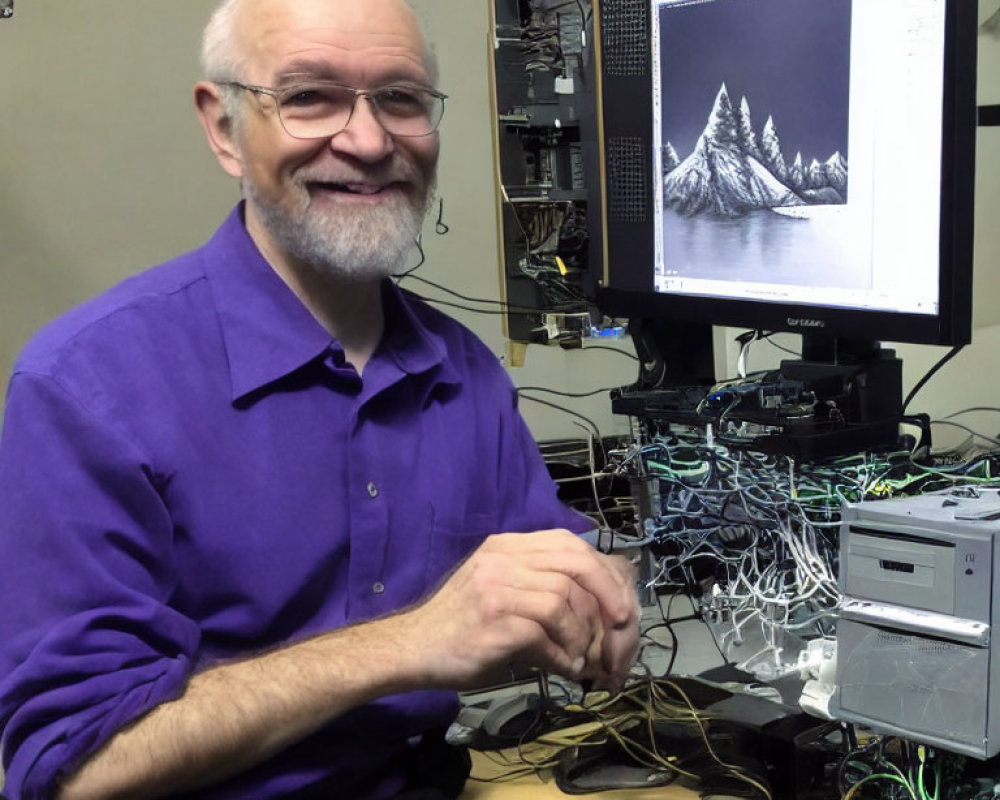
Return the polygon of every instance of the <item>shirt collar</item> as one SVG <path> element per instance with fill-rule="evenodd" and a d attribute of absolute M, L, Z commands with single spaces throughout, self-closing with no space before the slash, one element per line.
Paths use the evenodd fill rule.
<path fill-rule="evenodd" d="M 413 375 L 437 370 L 437 382 L 459 383 L 461 377 L 447 359 L 448 348 L 445 339 L 426 325 L 419 315 L 414 297 L 401 289 L 392 281 L 386 280 L 383 285 L 382 295 L 385 312 L 385 329 L 380 351 L 393 360 L 402 371 Z"/>
<path fill-rule="evenodd" d="M 204 248 L 205 269 L 219 318 L 228 358 L 234 402 L 294 372 L 339 346 L 267 262 L 245 229 L 242 202 L 233 211 Z M 405 374 L 418 374 L 441 367 L 435 379 L 440 382 L 458 382 L 458 375 L 446 360 L 447 347 L 443 338 L 424 324 L 412 304 L 413 300 L 387 280 L 382 294 L 386 312 L 386 330 L 375 358 L 387 357 Z"/>

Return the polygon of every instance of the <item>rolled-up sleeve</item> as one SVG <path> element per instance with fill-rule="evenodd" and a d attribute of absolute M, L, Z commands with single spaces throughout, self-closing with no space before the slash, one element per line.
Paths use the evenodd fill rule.
<path fill-rule="evenodd" d="M 0 721 L 7 796 L 26 799 L 47 797 L 55 780 L 85 759 L 128 722 L 183 691 L 200 639 L 197 625 L 167 605 L 176 581 L 172 522 L 159 491 L 170 476 L 157 475 L 139 445 L 114 420 L 93 410 L 102 404 L 72 394 L 49 376 L 16 372 L 10 384 L 0 446 Z"/>

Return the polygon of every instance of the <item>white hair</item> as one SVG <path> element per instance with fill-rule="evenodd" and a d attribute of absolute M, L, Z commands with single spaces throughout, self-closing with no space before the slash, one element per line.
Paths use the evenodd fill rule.
<path fill-rule="evenodd" d="M 236 44 L 236 20 L 243 0 L 222 0 L 212 14 L 203 32 L 200 57 L 202 72 L 205 79 L 221 84 L 220 89 L 220 97 L 226 116 L 234 126 L 234 133 L 240 122 L 239 90 L 235 86 L 224 85 L 230 81 L 239 81 L 245 72 L 245 57 L 241 49 Z"/>
<path fill-rule="evenodd" d="M 201 51 L 201 65 L 205 79 L 217 82 L 240 80 L 245 75 L 245 56 L 237 45 L 235 33 L 237 17 L 245 0 L 222 0 L 212 14 L 203 32 Z M 436 55 L 428 37 L 424 15 L 414 5 L 410 0 L 404 0 L 418 22 L 424 43 L 424 62 L 432 83 L 436 85 L 439 75 Z"/>
<path fill-rule="evenodd" d="M 201 52 L 201 65 L 204 77 L 209 80 L 220 82 L 237 79 L 243 74 L 243 58 L 234 44 L 236 20 L 242 0 L 222 0 L 212 14 L 203 32 Z"/>

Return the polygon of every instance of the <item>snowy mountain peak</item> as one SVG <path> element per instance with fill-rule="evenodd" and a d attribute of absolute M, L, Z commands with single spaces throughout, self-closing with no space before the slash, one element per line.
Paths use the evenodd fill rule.
<path fill-rule="evenodd" d="M 758 142 L 752 123 L 749 100 L 743 95 L 737 110 L 732 103 L 726 86 L 723 82 L 713 103 L 706 125 L 691 154 L 677 164 L 677 153 L 669 143 L 665 149 L 663 190 L 666 205 L 686 215 L 706 213 L 726 217 L 738 217 L 755 210 L 811 204 L 843 203 L 846 196 L 847 162 L 838 150 L 823 163 L 814 157 L 805 169 L 802 154 L 798 152 L 791 168 L 786 166 L 773 117 L 768 116 Z"/>
<path fill-rule="evenodd" d="M 738 141 L 736 116 L 724 82 L 717 95 L 703 136 L 721 143 L 734 143 Z"/>

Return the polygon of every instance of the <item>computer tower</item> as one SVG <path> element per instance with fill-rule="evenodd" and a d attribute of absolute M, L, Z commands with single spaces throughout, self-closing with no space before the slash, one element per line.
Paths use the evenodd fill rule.
<path fill-rule="evenodd" d="M 1000 491 L 965 487 L 913 497 L 846 504 L 841 525 L 839 586 L 843 597 L 837 627 L 837 689 L 830 705 L 835 717 L 954 752 L 984 759 L 1000 752 L 1000 653 L 991 628 L 1000 616 Z"/>

